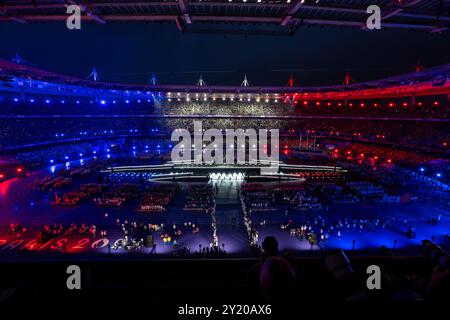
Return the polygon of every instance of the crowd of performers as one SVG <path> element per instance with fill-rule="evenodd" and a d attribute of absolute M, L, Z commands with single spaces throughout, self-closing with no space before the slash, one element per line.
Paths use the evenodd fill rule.
<path fill-rule="evenodd" d="M 319 215 L 311 221 L 306 221 L 299 226 L 290 219 L 286 224 L 280 226 L 281 230 L 289 232 L 290 236 L 302 240 L 307 240 L 312 244 L 317 245 L 328 240 L 331 237 L 335 237 L 339 238 L 346 232 L 376 232 L 390 227 L 394 217 L 385 216 L 368 219 L 352 218 L 345 218 L 337 220 L 332 220 L 322 217 Z"/>

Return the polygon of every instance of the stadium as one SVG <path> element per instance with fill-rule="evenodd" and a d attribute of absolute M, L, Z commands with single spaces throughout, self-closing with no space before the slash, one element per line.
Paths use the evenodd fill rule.
<path fill-rule="evenodd" d="M 443 44 L 440 63 L 424 68 L 420 63 L 401 73 L 380 72 L 376 79 L 364 70 L 363 81 L 355 81 L 351 72 L 341 72 L 342 82 L 327 81 L 320 85 L 297 84 L 292 72 L 283 72 L 284 84 L 273 80 L 255 81 L 244 72 L 235 73 L 235 86 L 210 73 L 194 72 L 190 83 L 159 81 L 170 73 L 148 73 L 146 83 L 130 83 L 105 79 L 100 68 L 94 67 L 88 77 L 70 75 L 33 64 L 32 50 L 24 60 L 20 54 L 0 59 L 0 284 L 7 300 L 48 299 L 69 295 L 65 288 L 65 268 L 71 264 L 79 265 L 91 275 L 82 283 L 87 289 L 86 297 L 139 294 L 155 301 L 183 301 L 190 291 L 203 301 L 216 301 L 234 292 L 237 298 L 252 296 L 251 301 L 306 299 L 318 294 L 329 300 L 448 300 L 448 258 L 444 250 L 450 250 L 450 65 L 441 59 L 449 53 Z M 318 4 L 261 2 L 262 12 L 255 8 L 260 2 L 244 3 L 218 2 L 216 10 L 202 2 L 151 3 L 115 2 L 104 4 L 95 1 L 84 8 L 87 24 L 123 21 L 142 22 L 175 23 L 178 30 L 205 38 L 205 27 L 214 34 L 240 35 L 234 24 L 251 21 L 251 26 L 244 25 L 247 35 L 267 37 L 298 34 L 304 25 L 354 28 L 365 6 L 350 8 L 349 0 L 332 7 L 332 0 Z M 439 8 L 439 1 L 398 1 L 384 18 L 387 28 L 434 34 L 436 44 L 447 41 L 448 12 L 442 10 L 440 24 L 436 24 L 431 13 Z M 65 20 L 61 1 L 18 1 L 0 1 L 5 10 L 0 22 L 54 23 Z M 362 287 L 368 265 L 379 265 L 384 273 L 382 295 Z M 414 287 L 408 281 L 411 274 L 431 284 Z M 264 276 L 280 285 L 266 289 Z M 437 269 L 447 270 L 447 277 L 434 278 Z M 231 5 L 236 11 L 247 9 L 247 17 L 230 11 Z M 271 273 L 264 268 L 282 268 Z M 24 275 L 31 264 L 34 270 Z"/>

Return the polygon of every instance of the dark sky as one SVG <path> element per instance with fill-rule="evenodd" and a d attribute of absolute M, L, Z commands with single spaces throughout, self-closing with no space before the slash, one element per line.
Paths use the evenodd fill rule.
<path fill-rule="evenodd" d="M 1 23 L 0 28 L 0 57 L 11 58 L 17 52 L 32 64 L 48 70 L 84 78 L 95 63 L 103 80 L 126 83 L 146 83 L 154 70 L 161 84 L 194 84 L 201 72 L 207 84 L 216 85 L 239 85 L 245 72 L 252 85 L 285 85 L 290 74 L 294 75 L 297 85 L 329 85 L 341 83 L 346 70 L 350 71 L 356 81 L 368 80 L 413 71 L 418 59 L 426 68 L 450 62 L 450 32 L 441 35 L 406 31 L 393 31 L 385 30 L 368 32 L 355 29 L 343 29 L 312 27 L 299 29 L 294 36 L 252 36 L 213 34 L 180 33 L 173 23 L 161 24 L 148 24 L 140 23 L 99 25 L 84 23 L 81 31 L 69 31 L 63 23 L 21 25 L 12 23 Z"/>

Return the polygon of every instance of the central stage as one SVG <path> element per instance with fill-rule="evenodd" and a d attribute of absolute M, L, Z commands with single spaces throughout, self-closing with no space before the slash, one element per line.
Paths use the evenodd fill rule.
<path fill-rule="evenodd" d="M 131 173 L 140 174 L 147 179 L 152 181 L 171 180 L 208 179 L 216 177 L 221 177 L 228 180 L 237 180 L 241 178 L 251 179 L 278 180 L 305 180 L 297 174 L 305 172 L 346 172 L 346 170 L 338 166 L 298 165 L 286 164 L 282 162 L 277 162 L 259 161 L 256 163 L 247 163 L 241 164 L 237 163 L 231 164 L 197 163 L 192 161 L 174 162 L 170 161 L 165 164 L 157 165 L 123 166 L 109 167 L 101 171 L 104 173 Z"/>

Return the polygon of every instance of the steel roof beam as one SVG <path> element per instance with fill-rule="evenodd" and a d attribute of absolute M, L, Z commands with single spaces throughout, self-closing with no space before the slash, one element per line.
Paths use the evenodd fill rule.
<path fill-rule="evenodd" d="M 187 0 L 178 0 L 178 5 L 181 13 L 186 23 L 191 24 L 192 22 L 188 12 L 187 5 Z"/>
<path fill-rule="evenodd" d="M 86 15 L 90 17 L 94 20 L 99 23 L 104 24 L 106 23 L 106 21 L 94 13 L 92 11 L 89 7 L 83 3 L 83 1 L 67 0 L 67 4 L 68 3 L 71 5 L 75 5 L 80 6 L 81 10 L 86 13 Z"/>
<path fill-rule="evenodd" d="M 282 27 L 283 26 L 286 26 L 292 19 L 294 15 L 295 15 L 302 5 L 302 0 L 299 0 L 294 3 L 290 5 L 285 14 L 281 22 Z"/>

